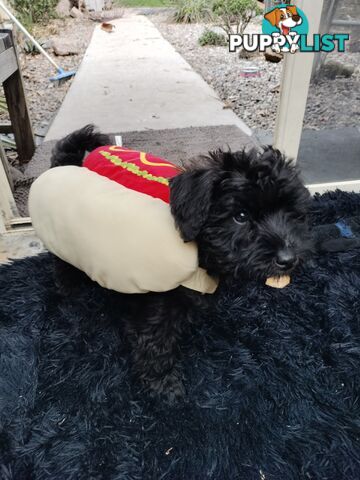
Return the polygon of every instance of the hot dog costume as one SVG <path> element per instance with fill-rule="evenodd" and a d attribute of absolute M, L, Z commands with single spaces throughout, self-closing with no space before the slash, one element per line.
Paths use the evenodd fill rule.
<path fill-rule="evenodd" d="M 45 172 L 32 185 L 29 197 L 29 209 L 35 231 L 50 252 L 83 271 L 93 280 L 106 288 L 125 293 L 163 292 L 176 288 L 180 285 L 204 293 L 214 293 L 218 282 L 199 267 L 197 246 L 195 242 L 184 242 L 175 226 L 169 203 L 169 180 L 180 173 L 178 167 L 165 160 L 152 155 L 116 146 L 100 147 L 89 154 L 85 160 L 83 167 L 71 166 L 56 167 Z"/>

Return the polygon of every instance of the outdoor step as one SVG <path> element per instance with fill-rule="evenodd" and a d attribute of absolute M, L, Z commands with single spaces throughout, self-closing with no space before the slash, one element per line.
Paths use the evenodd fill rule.
<path fill-rule="evenodd" d="M 143 151 L 147 151 L 178 164 L 200 155 L 206 155 L 209 151 L 221 148 L 226 149 L 230 147 L 234 151 L 244 148 L 250 148 L 254 146 L 255 137 L 250 137 L 233 125 L 187 128 L 181 129 L 151 130 L 129 132 L 113 132 L 112 136 L 122 136 L 123 146 Z M 41 143 L 31 161 L 27 165 L 24 173 L 26 179 L 35 179 L 50 167 L 51 152 L 56 143 L 56 139 Z M 17 204 L 23 215 L 28 216 L 27 199 L 30 181 L 17 194 Z"/>

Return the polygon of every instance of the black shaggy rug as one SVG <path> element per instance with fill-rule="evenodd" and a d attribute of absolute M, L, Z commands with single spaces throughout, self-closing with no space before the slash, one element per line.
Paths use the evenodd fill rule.
<path fill-rule="evenodd" d="M 120 297 L 93 284 L 86 284 L 77 298 L 65 298 L 58 295 L 52 281 L 51 263 L 47 254 L 19 261 L 0 269 L 0 479 L 5 480 L 279 480 L 305 479 L 324 480 L 360 480 L 360 254 L 355 251 L 321 256 L 298 272 L 289 287 L 279 291 L 254 283 L 235 285 L 230 290 L 218 292 L 217 309 L 183 345 L 187 395 L 183 401 L 172 407 L 139 394 L 129 375 L 128 351 L 121 334 L 122 305 Z M 315 224 L 331 222 L 340 217 L 360 214 L 360 195 L 336 192 L 314 199 L 313 220 Z"/>

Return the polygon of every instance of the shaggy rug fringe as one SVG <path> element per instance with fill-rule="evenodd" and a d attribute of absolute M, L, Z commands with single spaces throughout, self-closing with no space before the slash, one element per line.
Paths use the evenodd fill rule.
<path fill-rule="evenodd" d="M 288 288 L 278 291 L 256 283 L 240 284 L 218 292 L 217 308 L 182 345 L 187 397 L 175 407 L 154 401 L 141 392 L 129 373 L 129 354 L 122 333 L 122 297 L 85 280 L 74 296 L 67 298 L 58 295 L 52 279 L 52 262 L 47 254 L 15 262 L 0 269 L 0 479 L 5 480 L 280 480 L 304 479 L 325 480 L 360 479 L 360 254 L 355 251 L 321 256 L 298 272 Z M 313 224 L 326 223 L 344 216 L 360 214 L 360 195 L 336 192 L 315 198 L 313 206 Z"/>

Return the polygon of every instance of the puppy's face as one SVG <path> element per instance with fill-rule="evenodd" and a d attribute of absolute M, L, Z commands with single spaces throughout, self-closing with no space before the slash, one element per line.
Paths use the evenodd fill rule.
<path fill-rule="evenodd" d="M 200 265 L 213 275 L 234 278 L 245 276 L 263 280 L 272 276 L 280 276 L 292 271 L 307 254 L 309 246 L 306 217 L 309 200 L 309 193 L 302 183 L 294 166 L 277 151 L 268 147 L 262 154 L 255 152 L 217 152 L 204 159 L 202 164 L 191 167 L 171 181 L 171 193 L 170 200 L 173 216 L 184 240 L 189 241 L 195 240 L 198 244 Z"/>

